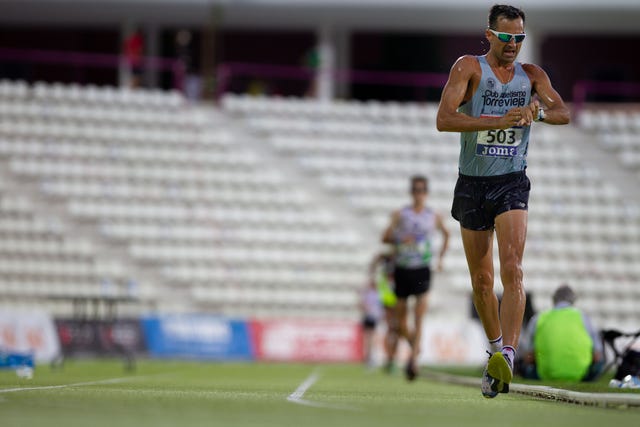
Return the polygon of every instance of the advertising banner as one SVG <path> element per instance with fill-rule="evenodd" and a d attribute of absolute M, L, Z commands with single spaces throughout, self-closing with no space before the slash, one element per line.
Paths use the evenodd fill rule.
<path fill-rule="evenodd" d="M 421 347 L 418 364 L 423 365 L 451 365 L 480 366 L 486 363 L 488 357 L 486 353 L 487 343 L 482 327 L 478 321 L 471 319 L 453 319 L 440 316 L 432 316 L 426 315 L 423 321 Z M 374 343 L 372 351 L 372 363 L 377 366 L 381 366 L 386 362 L 385 345 L 386 324 L 382 323 L 377 327 L 374 338 Z M 404 366 L 410 355 L 411 350 L 406 340 L 400 339 L 394 359 L 399 366 Z"/>
<path fill-rule="evenodd" d="M 170 314 L 147 317 L 142 319 L 142 326 L 150 356 L 163 357 L 232 360 L 248 360 L 253 359 L 249 326 L 245 321 L 204 314 Z"/>
<path fill-rule="evenodd" d="M 137 354 L 144 353 L 146 349 L 139 319 L 119 319 L 112 322 L 96 320 L 70 319 L 56 319 L 56 325 L 63 354 L 68 355 L 78 355 Z"/>
<path fill-rule="evenodd" d="M 329 321 L 305 319 L 301 320 L 271 320 L 253 321 L 252 326 L 256 357 L 260 360 L 283 361 L 344 362 L 352 362 L 361 361 L 363 356 L 362 345 L 362 333 L 359 323 L 351 321 Z"/>
<path fill-rule="evenodd" d="M 24 311 L 0 309 L 0 349 L 5 352 L 13 353 L 32 354 L 37 362 L 43 362 L 47 363 L 52 361 L 60 355 L 60 346 L 52 318 L 47 313 L 39 311 Z"/>
<path fill-rule="evenodd" d="M 418 360 L 419 364 L 434 365 L 483 365 L 488 360 L 485 351 L 487 344 L 484 332 L 480 323 L 471 319 L 458 319 L 454 320 L 443 318 L 431 318 L 427 317 L 423 323 L 421 353 Z"/>

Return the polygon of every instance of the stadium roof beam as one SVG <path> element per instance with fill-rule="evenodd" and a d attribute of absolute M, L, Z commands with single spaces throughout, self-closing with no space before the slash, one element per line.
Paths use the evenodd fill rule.
<path fill-rule="evenodd" d="M 476 33 L 486 18 L 488 3 L 471 0 L 462 0 L 454 2 L 446 0 L 394 0 L 392 7 L 384 0 L 128 0 L 7 0 L 2 2 L 2 12 L 0 22 L 17 24 L 104 25 L 117 24 L 126 18 L 137 22 L 180 25 L 202 25 L 209 17 L 208 10 L 214 5 L 222 8 L 224 12 L 223 26 L 261 28 L 316 28 L 320 22 L 327 22 L 336 27 L 393 31 L 422 31 L 437 32 L 454 31 L 465 34 Z M 640 33 L 640 3 L 635 0 L 611 0 L 606 2 L 591 0 L 566 0 L 561 3 L 554 0 L 523 0 L 517 3 L 522 6 L 527 14 L 528 21 L 534 23 L 538 31 L 557 34 L 570 33 L 590 34 L 605 32 L 609 34 Z"/>

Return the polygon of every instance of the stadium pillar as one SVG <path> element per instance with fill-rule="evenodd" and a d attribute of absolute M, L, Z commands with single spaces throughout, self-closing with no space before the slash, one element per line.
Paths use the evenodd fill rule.
<path fill-rule="evenodd" d="M 335 40 L 333 27 L 329 24 L 325 23 L 318 28 L 317 34 L 318 65 L 316 69 L 316 88 L 317 86 L 316 96 L 318 100 L 325 101 L 333 99 L 335 90 L 334 85 L 334 79 L 336 55 Z"/>

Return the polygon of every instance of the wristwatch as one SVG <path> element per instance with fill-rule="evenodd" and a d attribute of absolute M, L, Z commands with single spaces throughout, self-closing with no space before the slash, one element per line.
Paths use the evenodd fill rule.
<path fill-rule="evenodd" d="M 537 117 L 535 121 L 540 121 L 540 122 L 545 120 L 546 116 L 545 110 L 543 108 L 539 108 Z"/>

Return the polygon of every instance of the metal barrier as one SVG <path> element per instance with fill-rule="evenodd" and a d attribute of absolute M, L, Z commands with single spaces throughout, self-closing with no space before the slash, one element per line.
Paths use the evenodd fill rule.
<path fill-rule="evenodd" d="M 248 63 L 229 62 L 220 64 L 217 69 L 216 99 L 220 97 L 227 92 L 233 78 L 240 77 L 278 78 L 287 80 L 312 81 L 315 77 L 316 73 L 314 69 L 306 67 L 271 65 Z M 433 73 L 394 72 L 359 70 L 335 70 L 333 74 L 334 81 L 339 83 L 366 84 L 393 86 L 404 86 L 420 88 L 442 88 L 448 79 L 447 74 Z"/>
<path fill-rule="evenodd" d="M 36 64 L 51 64 L 84 67 L 110 68 L 117 69 L 127 62 L 126 56 L 121 55 L 79 52 L 56 51 L 44 50 L 27 50 L 7 48 L 0 48 L 0 62 L 12 62 Z M 176 59 L 157 57 L 143 57 L 141 60 L 141 68 L 152 69 L 162 71 L 170 71 L 173 75 L 173 83 L 175 89 L 182 91 L 184 86 L 185 70 L 184 64 L 180 61 Z"/>

